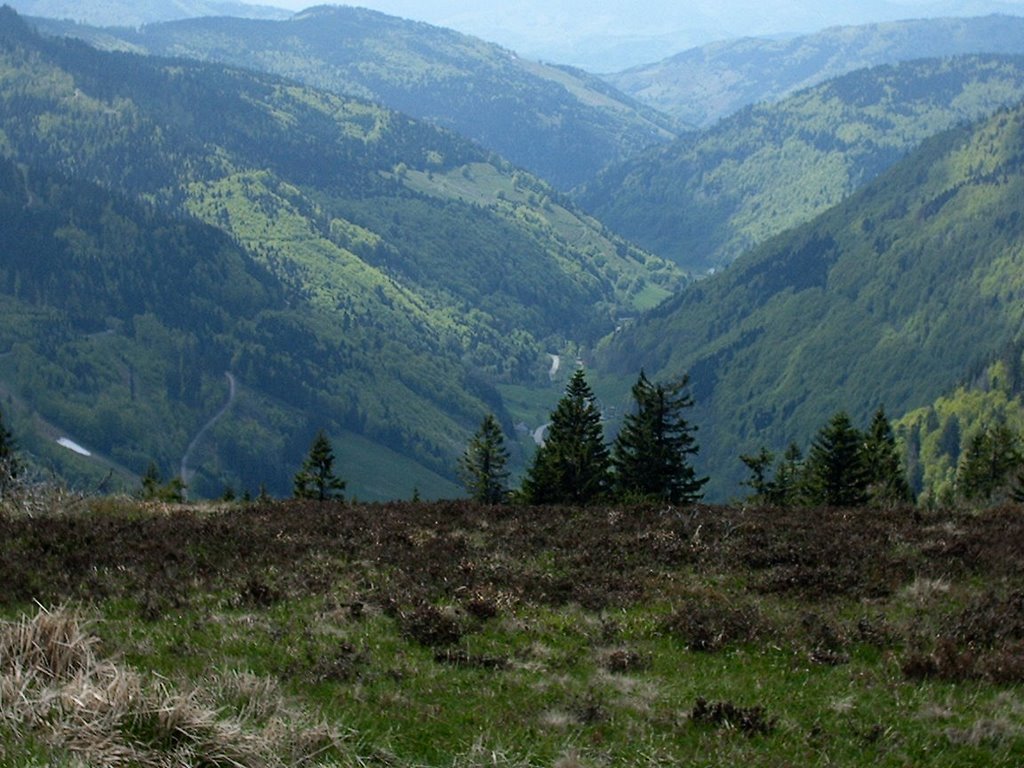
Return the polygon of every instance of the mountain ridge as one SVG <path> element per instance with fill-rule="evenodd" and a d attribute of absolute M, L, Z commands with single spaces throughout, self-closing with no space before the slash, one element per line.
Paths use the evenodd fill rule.
<path fill-rule="evenodd" d="M 747 107 L 709 129 L 609 167 L 575 193 L 581 204 L 618 232 L 694 271 L 721 268 L 750 248 L 785 229 L 802 224 L 836 204 L 937 131 L 984 115 L 1024 97 L 1024 58 L 998 55 L 974 55 L 944 59 L 926 59 L 860 70 L 791 95 L 781 102 Z"/>
<path fill-rule="evenodd" d="M 931 139 L 849 199 L 805 225 L 771 239 L 717 275 L 698 282 L 610 339 L 599 356 L 602 370 L 624 376 L 642 366 L 652 376 L 674 378 L 688 371 L 697 405 L 693 421 L 701 425 L 702 470 L 713 477 L 708 493 L 717 499 L 736 494 L 741 476 L 740 453 L 756 453 L 762 445 L 780 452 L 793 440 L 803 445 L 835 411 L 845 410 L 861 423 L 881 404 L 892 417 L 929 403 L 950 389 L 968 367 L 990 356 L 1019 335 L 1024 315 L 1024 268 L 1019 247 L 1024 231 L 1018 203 L 1024 193 L 1024 105 Z"/>
<path fill-rule="evenodd" d="M 565 190 L 579 183 L 610 161 L 674 137 L 679 131 L 673 120 L 614 90 L 607 82 L 578 70 L 528 61 L 506 49 L 457 32 L 362 9 L 340 6 L 316 6 L 282 21 L 221 18 L 201 18 L 147 25 L 139 29 L 96 29 L 38 20 L 39 27 L 48 33 L 75 36 L 108 48 L 121 47 L 137 52 L 200 59 L 269 72 L 340 94 L 373 100 L 401 112 L 456 131 Z"/>

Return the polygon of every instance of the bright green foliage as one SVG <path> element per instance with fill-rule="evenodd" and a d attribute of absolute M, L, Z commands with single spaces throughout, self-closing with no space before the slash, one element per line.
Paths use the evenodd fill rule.
<path fill-rule="evenodd" d="M 611 479 L 609 453 L 604 441 L 600 412 L 593 393 L 582 370 L 577 370 L 568 384 L 564 395 L 552 413 L 546 440 L 536 453 L 523 484 L 523 496 L 532 504 L 587 504 L 603 498 L 610 489 Z"/>
<path fill-rule="evenodd" d="M 265 482 L 274 495 L 286 494 L 315 426 L 363 438 L 374 448 L 354 485 L 374 484 L 373 498 L 408 493 L 410 476 L 385 454 L 414 466 L 418 486 L 455 490 L 452 468 L 483 411 L 503 412 L 493 383 L 531 380 L 543 346 L 568 336 L 588 344 L 613 328 L 613 319 L 669 294 L 683 279 L 679 270 L 612 235 L 541 182 L 455 135 L 364 102 L 325 93 L 274 77 L 215 65 L 100 52 L 79 43 L 39 37 L 9 8 L 0 13 L 0 209 L 5 251 L 0 270 L 0 343 L 0 380 L 27 410 L 63 427 L 94 450 L 93 470 L 108 459 L 139 475 L 151 458 L 169 467 L 222 403 L 225 370 L 237 377 L 240 401 L 199 446 L 202 462 L 190 480 L 198 495 L 215 496 L 229 483 L 240 490 Z M 89 460 L 56 455 L 61 472 L 75 471 Z"/>
<path fill-rule="evenodd" d="M 335 458 L 332 446 L 322 429 L 315 437 L 308 454 L 301 468 L 295 475 L 293 485 L 293 496 L 298 499 L 313 499 L 321 502 L 331 499 L 342 499 L 346 483 L 334 474 L 333 466 Z"/>
<path fill-rule="evenodd" d="M 612 462 L 615 472 L 615 493 L 623 498 L 654 498 L 675 504 L 696 502 L 703 497 L 702 489 L 708 478 L 699 478 L 690 462 L 690 457 L 699 451 L 694 434 L 696 427 L 688 422 L 682 413 L 693 406 L 693 400 L 687 390 L 688 378 L 684 376 L 680 382 L 671 385 L 651 383 L 642 371 L 632 390 L 637 411 L 628 415 L 614 443 Z"/>
<path fill-rule="evenodd" d="M 807 499 L 809 503 L 840 507 L 860 506 L 867 502 L 869 478 L 862 451 L 863 434 L 853 426 L 848 414 L 840 411 L 820 430 L 809 451 L 805 471 Z"/>
<path fill-rule="evenodd" d="M 508 493 L 507 482 L 509 473 L 506 468 L 509 458 L 501 428 L 493 414 L 488 414 L 470 441 L 459 463 L 459 469 L 467 491 L 473 500 L 485 504 L 498 504 L 504 501 Z"/>
<path fill-rule="evenodd" d="M 885 505 L 909 502 L 914 498 L 903 469 L 901 455 L 896 443 L 894 432 L 883 408 L 878 408 L 864 436 L 862 451 L 862 459 L 867 475 L 870 503 L 877 505 Z"/>
<path fill-rule="evenodd" d="M 908 479 L 923 501 L 929 504 L 953 503 L 961 492 L 958 486 L 958 475 L 971 440 L 982 434 L 992 425 L 1003 425 L 1016 434 L 1024 433 L 1024 378 L 1022 374 L 1022 345 L 1019 341 L 1001 350 L 993 362 L 969 375 L 967 384 L 963 384 L 935 400 L 931 405 L 911 411 L 897 422 L 896 430 L 903 445 L 908 467 Z"/>
<path fill-rule="evenodd" d="M 969 441 L 958 468 L 956 483 L 959 494 L 966 500 L 988 502 L 1000 497 L 1005 498 L 1011 494 L 1010 484 L 1017 479 L 1014 474 L 1020 468 L 1023 460 L 1020 436 L 1004 424 L 996 424 L 974 434 Z"/>

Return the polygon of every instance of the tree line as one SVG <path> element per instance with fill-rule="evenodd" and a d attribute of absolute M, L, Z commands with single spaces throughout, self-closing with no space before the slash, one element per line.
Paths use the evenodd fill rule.
<path fill-rule="evenodd" d="M 493 415 L 488 413 L 460 459 L 459 469 L 470 497 L 482 503 L 500 503 L 513 498 L 523 503 L 538 505 L 559 504 L 582 505 L 611 500 L 633 501 L 658 500 L 680 505 L 700 501 L 707 478 L 698 476 L 689 459 L 698 452 L 694 425 L 683 415 L 693 404 L 686 375 L 678 383 L 652 383 L 642 371 L 632 389 L 635 410 L 626 416 L 622 428 L 609 449 L 603 433 L 601 410 L 582 370 L 577 370 L 569 381 L 564 395 L 551 413 L 546 439 L 536 452 L 518 492 L 508 489 L 508 454 L 499 425 Z"/>
<path fill-rule="evenodd" d="M 633 408 L 610 446 L 605 439 L 600 408 L 583 371 L 576 370 L 550 417 L 547 436 L 536 452 L 519 489 L 510 489 L 509 455 L 500 425 L 493 414 L 487 414 L 458 461 L 458 470 L 470 498 L 482 504 L 583 505 L 604 502 L 632 503 L 654 501 L 685 505 L 701 501 L 708 477 L 699 476 L 689 459 L 700 451 L 695 436 L 697 429 L 684 414 L 694 404 L 687 375 L 672 383 L 652 383 L 642 370 L 632 388 Z M 893 506 L 915 502 L 894 433 L 883 408 L 878 409 L 865 430 L 858 429 L 844 410 L 836 413 L 817 433 L 806 454 L 793 442 L 780 456 L 762 446 L 757 453 L 739 455 L 747 470 L 748 502 L 768 506 Z M 1024 501 L 1024 438 L 1002 423 L 979 430 L 968 441 L 956 473 L 957 497 L 968 502 Z M 335 455 L 327 434 L 320 429 L 293 480 L 293 498 L 318 501 L 341 500 L 347 483 L 334 472 Z M 19 481 L 23 469 L 14 438 L 0 412 L 0 498 Z M 141 498 L 181 503 L 186 488 L 180 477 L 165 483 L 153 462 L 142 479 Z M 261 487 L 259 499 L 270 498 Z"/>

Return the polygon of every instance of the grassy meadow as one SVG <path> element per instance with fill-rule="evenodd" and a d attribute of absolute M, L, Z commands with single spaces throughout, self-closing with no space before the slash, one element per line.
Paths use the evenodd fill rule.
<path fill-rule="evenodd" d="M 0 763 L 6 766 L 554 766 L 1019 765 L 1024 753 L 1024 579 L 1019 556 L 1024 540 L 1024 517 L 1016 506 L 981 513 L 724 507 L 488 508 L 464 502 L 365 504 L 278 502 L 242 505 L 163 506 L 116 498 L 79 498 L 52 490 L 6 499 L 0 530 Z"/>

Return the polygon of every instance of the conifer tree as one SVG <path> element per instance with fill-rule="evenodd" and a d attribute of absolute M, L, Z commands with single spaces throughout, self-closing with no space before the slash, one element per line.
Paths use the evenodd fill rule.
<path fill-rule="evenodd" d="M 804 503 L 806 499 L 805 484 L 805 470 L 803 453 L 795 442 L 791 442 L 784 453 L 780 462 L 777 467 L 770 491 L 770 503 L 782 506 L 792 506 Z"/>
<path fill-rule="evenodd" d="M 809 503 L 845 507 L 861 506 L 868 500 L 868 475 L 861 450 L 863 439 L 862 433 L 854 427 L 846 412 L 839 412 L 820 430 L 811 447 L 805 467 L 808 499 Z"/>
<path fill-rule="evenodd" d="M 623 426 L 614 444 L 615 490 L 620 497 L 647 497 L 674 503 L 692 503 L 702 498 L 702 488 L 709 478 L 698 478 L 688 458 L 699 451 L 694 435 L 696 428 L 683 417 L 683 411 L 693 405 L 692 397 L 686 391 L 688 377 L 673 385 L 652 384 L 642 371 L 632 389 L 637 411 L 625 417 Z"/>
<path fill-rule="evenodd" d="M 470 441 L 459 463 L 459 469 L 467 491 L 473 500 L 483 504 L 501 504 L 508 494 L 507 483 L 509 473 L 506 468 L 509 457 L 500 426 L 492 414 L 488 414 L 483 420 L 479 429 Z"/>
<path fill-rule="evenodd" d="M 141 485 L 142 498 L 147 500 L 174 503 L 183 503 L 185 499 L 186 486 L 183 480 L 177 476 L 165 483 L 155 462 L 151 460 L 142 478 Z"/>
<path fill-rule="evenodd" d="M 523 495 L 528 502 L 534 504 L 588 504 L 608 493 L 610 486 L 610 461 L 607 447 L 604 442 L 600 411 L 582 370 L 577 370 L 568 384 L 564 395 L 552 413 L 546 441 L 537 451 L 523 484 Z"/>
<path fill-rule="evenodd" d="M 1019 437 L 1007 426 L 1001 423 L 980 431 L 972 436 L 962 457 L 957 472 L 956 483 L 959 493 L 968 500 L 991 500 L 1000 492 L 1005 494 L 1013 472 L 1020 467 L 1022 460 Z"/>
<path fill-rule="evenodd" d="M 748 468 L 751 477 L 741 483 L 754 491 L 749 501 L 776 506 L 796 506 L 806 502 L 805 486 L 806 482 L 802 452 L 796 443 L 790 443 L 783 455 L 776 460 L 775 454 L 763 445 L 757 454 L 741 455 L 740 459 Z M 770 478 L 767 471 L 774 466 L 774 473 Z"/>
<path fill-rule="evenodd" d="M 757 454 L 741 454 L 740 459 L 748 468 L 750 475 L 748 479 L 740 482 L 752 490 L 750 502 L 770 504 L 774 503 L 775 489 L 775 481 L 767 475 L 775 460 L 775 454 L 762 445 Z"/>
<path fill-rule="evenodd" d="M 335 459 L 332 447 L 324 432 L 320 430 L 312 443 L 309 453 L 298 473 L 293 478 L 293 496 L 298 499 L 313 499 L 319 501 L 342 498 L 346 483 L 334 474 L 333 467 Z"/>
<path fill-rule="evenodd" d="M 911 501 L 913 495 L 903 469 L 894 434 L 883 408 L 878 408 L 866 433 L 862 450 L 862 457 L 867 475 L 869 498 L 874 505 L 897 504 Z"/>
<path fill-rule="evenodd" d="M 16 484 L 20 474 L 21 468 L 16 452 L 16 445 L 12 433 L 8 430 L 4 421 L 2 412 L 0 412 L 0 497 Z"/>

